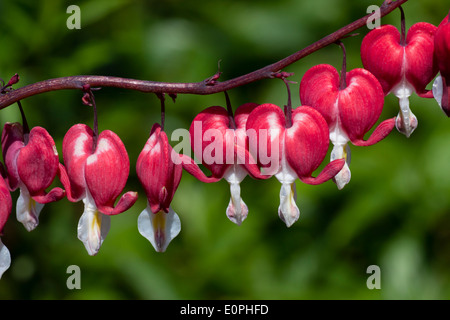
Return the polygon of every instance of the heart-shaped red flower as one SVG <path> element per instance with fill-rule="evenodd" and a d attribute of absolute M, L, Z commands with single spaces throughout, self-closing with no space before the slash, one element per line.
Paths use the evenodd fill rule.
<path fill-rule="evenodd" d="M 351 174 L 348 166 L 350 162 L 350 149 L 347 144 L 350 140 L 356 146 L 367 146 L 375 144 L 386 137 L 394 127 L 394 119 L 385 120 L 376 128 L 367 140 L 364 139 L 365 134 L 375 125 L 381 114 L 384 103 L 384 95 L 381 86 L 375 77 L 369 71 L 359 68 L 346 72 L 344 82 L 340 80 L 339 73 L 332 65 L 322 64 L 313 67 L 306 72 L 302 79 L 300 86 L 300 97 L 302 104 L 311 106 L 320 112 L 326 120 L 329 128 L 329 137 L 334 147 L 331 154 L 331 160 L 342 158 L 347 160 L 343 169 L 334 179 L 340 190 L 350 181 Z"/>
<path fill-rule="evenodd" d="M 225 108 L 218 106 L 214 106 L 207 108 L 198 114 L 191 123 L 190 130 L 191 144 L 195 155 L 207 169 L 211 171 L 211 177 L 206 178 L 200 170 L 193 171 L 194 166 L 185 166 L 185 169 L 202 181 L 209 182 L 217 181 L 223 178 L 230 184 L 230 188 L 231 198 L 226 213 L 228 218 L 233 222 L 240 225 L 248 215 L 248 207 L 241 198 L 240 193 L 240 183 L 249 173 L 253 178 L 264 179 L 271 177 L 266 175 L 261 175 L 260 171 L 255 160 L 250 157 L 248 150 L 248 146 L 246 128 L 247 119 L 251 111 L 255 109 L 258 105 L 254 103 L 246 103 L 237 108 L 234 115 L 230 115 Z"/>
<path fill-rule="evenodd" d="M 33 230 L 40 223 L 38 218 L 44 204 L 62 199 L 65 195 L 65 191 L 57 186 L 48 192 L 46 190 L 53 182 L 59 171 L 59 156 L 53 139 L 47 131 L 41 127 L 33 127 L 26 139 L 22 125 L 18 123 L 6 123 L 2 133 L 2 149 L 7 171 L 7 180 L 11 191 L 20 188 L 20 195 L 16 204 L 16 214 L 18 219 L 25 227 L 29 231 Z"/>
<path fill-rule="evenodd" d="M 63 156 L 65 168 L 61 165 L 62 169 L 61 180 L 65 186 L 68 199 L 73 202 L 83 200 L 85 209 L 78 226 L 78 237 L 84 244 L 89 254 L 94 255 L 98 253 L 100 247 L 110 228 L 110 215 L 116 215 L 129 209 L 137 201 L 137 193 L 129 191 L 122 196 L 115 207 L 114 204 L 125 186 L 129 172 L 129 159 L 125 147 L 120 139 L 114 132 L 108 130 L 102 131 L 96 139 L 91 128 L 83 124 L 76 124 L 69 129 L 63 140 Z"/>
<path fill-rule="evenodd" d="M 399 32 L 398 29 L 391 25 L 384 25 L 369 32 L 364 38 L 361 45 L 361 58 L 364 67 L 376 76 L 383 88 L 384 94 L 392 93 L 399 98 L 400 106 L 400 110 L 396 122 L 396 126 L 399 131 L 409 137 L 417 126 L 417 119 L 410 109 L 409 104 L 409 96 L 414 92 L 420 96 L 425 97 L 430 97 L 430 93 L 426 90 L 426 86 L 431 82 L 437 73 L 437 66 L 434 56 L 434 37 L 436 30 L 436 26 L 422 21 L 411 26 L 407 33 L 406 37 Z"/>
<path fill-rule="evenodd" d="M 331 162 L 321 171 L 317 177 L 312 176 L 313 172 L 319 167 L 326 155 L 329 146 L 328 127 L 326 122 L 319 112 L 310 107 L 302 106 L 295 109 L 292 113 L 292 125 L 288 126 L 284 113 L 276 105 L 267 103 L 259 106 L 252 111 L 248 117 L 246 127 L 249 138 L 253 136 L 257 139 L 249 139 L 249 150 L 268 175 L 275 175 L 282 185 L 280 192 L 280 205 L 278 209 L 278 214 L 288 227 L 298 220 L 300 212 L 295 202 L 296 198 L 296 191 L 295 182 L 297 178 L 308 184 L 320 184 L 334 177 L 342 168 L 345 161 L 341 159 Z"/>

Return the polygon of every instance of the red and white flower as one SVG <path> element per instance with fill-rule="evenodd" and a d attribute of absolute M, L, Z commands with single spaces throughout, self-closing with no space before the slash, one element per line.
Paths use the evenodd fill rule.
<path fill-rule="evenodd" d="M 65 186 L 68 199 L 73 202 L 83 200 L 85 207 L 78 225 L 78 237 L 84 244 L 89 254 L 93 255 L 97 254 L 110 228 L 110 216 L 121 213 L 129 209 L 137 201 L 137 193 L 130 191 L 123 194 L 115 207 L 114 204 L 125 186 L 128 178 L 130 163 L 125 147 L 119 137 L 113 131 L 105 130 L 96 137 L 91 128 L 83 124 L 76 124 L 69 129 L 64 138 L 62 150 L 65 168 L 61 165 L 63 174 L 61 180 Z"/>
<path fill-rule="evenodd" d="M 329 146 L 328 127 L 326 122 L 319 112 L 308 106 L 302 106 L 295 109 L 292 113 L 292 124 L 287 123 L 285 115 L 277 105 L 267 103 L 260 105 L 252 111 L 248 117 L 246 128 L 248 135 L 255 134 L 257 143 L 249 143 L 250 151 L 257 160 L 267 175 L 275 175 L 282 185 L 280 192 L 280 204 L 278 210 L 279 216 L 289 228 L 298 219 L 300 212 L 296 204 L 296 189 L 295 182 L 297 178 L 305 183 L 314 185 L 323 183 L 336 175 L 342 168 L 345 162 L 342 158 L 327 164 L 317 177 L 312 176 L 313 172 L 319 167 L 326 155 Z M 270 154 L 272 161 L 264 163 L 263 154 Z"/>
<path fill-rule="evenodd" d="M 178 216 L 171 207 L 171 203 L 182 176 L 182 163 L 175 164 L 172 159 L 172 154 L 173 150 L 169 143 L 166 133 L 161 128 L 160 124 L 154 124 L 151 130 L 150 136 L 146 143 L 137 160 L 136 169 L 137 175 L 145 191 L 148 200 L 146 209 L 141 212 L 138 219 L 138 229 L 141 234 L 150 241 L 157 252 L 164 252 L 172 239 L 178 235 L 181 229 L 181 224 Z"/>
<path fill-rule="evenodd" d="M 53 139 L 47 131 L 41 127 L 33 127 L 30 132 L 24 134 L 22 125 L 18 123 L 6 123 L 2 133 L 2 143 L 3 155 L 7 172 L 7 180 L 10 190 L 13 191 L 19 188 L 20 192 L 16 205 L 16 212 L 17 218 L 25 227 L 29 231 L 33 230 L 39 224 L 39 215 L 45 203 L 57 201 L 65 196 L 65 191 L 59 187 L 55 187 L 47 193 L 46 190 L 53 182 L 56 176 L 59 172 L 59 156 Z"/>
<path fill-rule="evenodd" d="M 409 104 L 409 97 L 413 92 L 422 97 L 431 97 L 426 87 L 437 74 L 437 66 L 434 56 L 434 37 L 436 30 L 436 26 L 422 21 L 411 26 L 406 35 L 401 34 L 393 25 L 384 25 L 371 31 L 364 37 L 361 47 L 361 57 L 364 68 L 371 72 L 379 81 L 386 95 L 391 92 L 399 98 L 400 110 L 396 120 L 396 126 L 399 131 L 409 137 L 416 128 L 418 123 L 416 116 L 411 112 Z"/>
<path fill-rule="evenodd" d="M 199 170 L 191 170 L 198 168 L 195 166 L 184 166 L 187 171 L 203 182 L 216 182 L 223 178 L 229 183 L 231 196 L 226 212 L 227 217 L 234 223 L 239 225 L 245 220 L 248 215 L 248 208 L 242 199 L 240 193 L 240 184 L 249 173 L 253 178 L 262 179 L 266 179 L 271 176 L 261 174 L 255 160 L 250 157 L 248 150 L 248 145 L 246 131 L 246 125 L 247 119 L 251 111 L 255 109 L 258 105 L 254 103 L 246 103 L 237 108 L 234 115 L 230 115 L 225 108 L 218 106 L 214 106 L 207 108 L 198 114 L 191 123 L 190 130 L 191 145 L 195 155 L 207 169 L 211 171 L 211 176 L 207 177 Z"/>
<path fill-rule="evenodd" d="M 358 146 L 367 146 L 375 144 L 386 137 L 392 130 L 395 124 L 395 119 L 389 119 L 384 121 L 376 128 L 368 139 L 364 141 L 364 135 L 373 127 L 380 117 L 384 103 L 384 96 L 382 88 L 378 81 L 369 71 L 358 68 L 345 73 L 345 78 L 340 78 L 339 74 L 333 66 L 326 64 L 322 64 L 313 67 L 306 72 L 302 79 L 300 86 L 300 99 L 303 105 L 308 105 L 319 111 L 326 120 L 329 128 L 329 137 L 333 145 L 333 149 L 331 153 L 331 160 L 340 159 L 345 159 L 346 163 L 334 180 L 340 190 L 351 180 L 351 173 L 349 168 L 350 160 L 350 149 L 348 145 L 349 141 Z"/>

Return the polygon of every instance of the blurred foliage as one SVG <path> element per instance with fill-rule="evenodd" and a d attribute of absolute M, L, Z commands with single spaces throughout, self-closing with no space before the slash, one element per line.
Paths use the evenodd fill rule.
<path fill-rule="evenodd" d="M 249 216 L 240 227 L 226 219 L 225 210 L 229 200 L 229 186 L 224 180 L 213 184 L 201 183 L 185 172 L 172 204 L 182 221 L 182 231 L 165 253 L 156 253 L 148 241 L 137 232 L 137 217 L 146 204 L 145 195 L 137 180 L 134 165 L 154 123 L 160 119 L 159 102 L 155 95 L 109 88 L 96 92 L 100 130 L 111 129 L 121 137 L 128 150 L 131 164 L 129 181 L 124 191 L 135 190 L 141 194 L 139 200 L 128 212 L 112 217 L 111 230 L 97 256 L 89 256 L 76 235 L 77 222 L 83 210 L 83 203 L 70 203 L 66 199 L 44 206 L 38 228 L 29 233 L 16 221 L 14 211 L 6 225 L 2 239 L 12 254 L 12 265 L 0 281 L 0 299 L 446 299 L 450 297 L 450 150 L 450 122 L 433 100 L 411 96 L 410 105 L 419 120 L 419 126 L 409 140 L 395 130 L 385 140 L 371 147 L 352 147 L 352 181 L 340 192 L 331 181 L 315 187 L 297 182 L 300 219 L 289 229 L 277 216 L 280 184 L 273 178 L 266 181 L 243 180 L 242 195 L 249 208 Z M 108 75 L 171 82 L 194 82 L 206 79 L 217 71 L 219 61 L 223 80 L 238 76 L 279 60 L 366 14 L 366 9 L 373 1 L 318 0 L 314 1 L 262 1 L 100 0 L 96 1 L 0 0 L 0 76 L 7 81 L 16 71 L 22 77 L 17 87 L 49 78 L 85 74 Z M 81 104 L 81 92 L 57 91 L 28 98 L 22 102 L 31 126 L 43 126 L 51 133 L 60 151 L 65 132 L 76 122 L 92 124 L 92 110 Z M 175 103 L 167 101 L 166 131 L 170 134 L 175 128 L 188 128 L 195 114 L 211 105 L 225 105 L 224 94 L 204 96 L 179 95 Z M 285 104 L 287 96 L 284 84 L 278 80 L 264 80 L 229 91 L 234 107 L 246 102 Z M 293 73 L 292 96 L 294 106 L 299 104 L 298 85 L 304 72 L 315 64 L 328 63 L 340 69 L 342 54 L 338 46 L 331 45 L 284 69 Z M 425 1 L 410 0 L 404 5 L 407 28 L 420 20 L 438 25 L 449 9 L 447 0 Z M 359 45 L 368 28 L 360 28 L 358 36 L 345 39 L 349 68 L 361 67 Z M 66 8 L 73 3 L 81 7 L 81 30 L 68 30 Z M 367 269 L 371 264 L 381 267 L 381 290 L 370 290 L 366 287 Z M 70 264 L 81 267 L 81 290 L 69 290 L 66 284 Z M 398 114 L 398 101 L 388 95 L 380 121 Z M 1 126 L 7 121 L 20 121 L 18 108 L 14 105 L 0 111 Z M 399 26 L 399 12 L 395 11 L 381 21 Z"/>

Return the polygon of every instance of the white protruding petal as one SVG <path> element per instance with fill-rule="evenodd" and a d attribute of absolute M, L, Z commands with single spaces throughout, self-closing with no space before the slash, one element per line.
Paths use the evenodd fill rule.
<path fill-rule="evenodd" d="M 10 253 L 7 247 L 2 243 L 2 242 L 0 238 L 0 278 L 1 278 L 4 272 L 10 267 L 11 263 L 11 258 Z"/>
<path fill-rule="evenodd" d="M 298 220 L 300 214 L 299 209 L 296 204 L 296 199 L 297 197 L 296 192 L 296 188 L 295 183 L 287 184 L 289 183 L 283 183 L 280 190 L 280 204 L 278 210 L 279 216 L 283 222 L 285 222 L 286 226 L 289 227 Z"/>
<path fill-rule="evenodd" d="M 296 204 L 296 199 L 297 197 L 296 192 L 295 181 L 297 178 L 296 174 L 287 163 L 284 153 L 281 159 L 281 169 L 275 176 L 282 185 L 280 191 L 280 204 L 278 210 L 278 214 L 282 221 L 285 222 L 286 226 L 289 227 L 298 220 L 300 212 Z"/>
<path fill-rule="evenodd" d="M 399 99 L 399 103 L 400 109 L 399 113 L 396 119 L 396 127 L 399 132 L 404 134 L 407 137 L 409 137 L 417 127 L 418 121 L 416 117 L 410 109 L 409 102 L 409 98 L 413 92 L 413 88 L 408 84 L 407 85 L 404 80 L 402 83 L 393 90 L 394 95 Z"/>
<path fill-rule="evenodd" d="M 20 194 L 17 200 L 16 207 L 16 214 L 17 220 L 23 224 L 27 231 L 31 231 L 35 229 L 39 223 L 39 215 L 41 211 L 44 206 L 44 204 L 39 203 L 32 199 L 28 191 L 25 187 L 20 187 Z"/>
<path fill-rule="evenodd" d="M 346 142 L 345 145 L 340 144 L 334 145 L 331 152 L 330 161 L 333 161 L 339 159 L 345 159 L 345 163 L 343 167 L 333 179 L 337 186 L 339 190 L 343 189 L 349 182 L 351 178 L 351 172 L 349 168 L 350 161 L 351 159 L 351 155 L 350 148 Z"/>
<path fill-rule="evenodd" d="M 85 206 L 83 214 L 79 220 L 78 227 L 77 231 L 79 240 L 82 241 L 89 255 L 93 256 L 97 254 L 100 248 L 110 229 L 110 224 L 111 220 L 110 216 L 102 214 L 103 213 L 99 212 L 92 197 L 91 197 L 88 192 L 88 196 L 83 199 Z"/>
<path fill-rule="evenodd" d="M 169 205 L 169 213 L 162 211 L 155 214 L 150 209 L 149 205 L 141 212 L 138 218 L 138 229 L 141 235 L 149 241 L 157 252 L 164 252 L 167 248 L 172 239 L 174 239 L 179 233 L 181 229 L 181 223 L 178 216 Z"/>
<path fill-rule="evenodd" d="M 248 207 L 244 202 L 241 197 L 240 184 L 247 174 L 246 170 L 239 165 L 235 165 L 230 166 L 230 167 L 225 174 L 224 177 L 230 185 L 230 191 L 231 195 L 229 204 L 226 211 L 227 216 L 234 224 L 240 225 L 247 218 L 248 214 Z"/>
<path fill-rule="evenodd" d="M 434 97 L 437 102 L 441 108 L 442 110 L 442 103 L 441 105 L 443 93 L 443 81 L 441 75 L 437 76 L 434 82 L 433 81 L 432 92 Z"/>

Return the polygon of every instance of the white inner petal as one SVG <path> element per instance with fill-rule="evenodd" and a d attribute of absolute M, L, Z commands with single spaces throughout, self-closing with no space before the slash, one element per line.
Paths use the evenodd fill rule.
<path fill-rule="evenodd" d="M 240 184 L 242 180 L 246 177 L 247 171 L 240 165 L 234 164 L 226 171 L 224 177 L 230 186 L 230 192 L 231 196 L 229 204 L 226 211 L 227 216 L 234 224 L 240 225 L 246 218 L 248 214 L 248 207 L 244 202 L 241 197 L 241 193 Z"/>
<path fill-rule="evenodd" d="M 148 205 L 141 213 L 138 218 L 138 229 L 141 235 L 149 241 L 157 252 L 164 252 L 167 248 L 169 244 L 179 233 L 181 229 L 181 223 L 178 216 L 170 206 L 168 214 L 162 211 L 155 214 L 150 210 L 150 206 Z"/>
<path fill-rule="evenodd" d="M 1 238 L 0 241 L 0 278 L 1 278 L 3 274 L 10 266 L 11 262 L 11 258 L 10 253 L 7 247 L 2 243 Z"/>
<path fill-rule="evenodd" d="M 333 161 L 337 159 L 345 159 L 345 163 L 342 169 L 337 173 L 333 179 L 337 186 L 340 191 L 346 184 L 348 184 L 351 178 L 351 173 L 349 167 L 351 156 L 350 148 L 347 143 L 344 145 L 337 145 L 333 146 L 333 148 L 331 152 L 330 161 Z"/>
<path fill-rule="evenodd" d="M 32 199 L 28 191 L 25 186 L 20 186 L 20 194 L 17 200 L 16 207 L 16 214 L 17 220 L 23 224 L 27 231 L 31 231 L 35 229 L 39 223 L 39 215 L 41 211 L 44 206 L 44 204 L 39 203 Z"/>
<path fill-rule="evenodd" d="M 279 216 L 283 222 L 285 222 L 286 226 L 289 227 L 298 220 L 300 213 L 299 209 L 296 204 L 296 200 L 297 196 L 295 182 L 291 183 L 283 183 L 280 190 L 280 204 L 278 210 Z"/>
<path fill-rule="evenodd" d="M 338 106 L 339 99 L 337 99 L 334 106 L 334 110 L 336 117 L 336 122 L 333 127 L 329 127 L 329 138 L 333 145 L 344 145 L 350 140 L 345 132 L 341 127 L 341 121 Z"/>
<path fill-rule="evenodd" d="M 443 88 L 443 81 L 441 76 L 439 75 L 435 80 L 433 83 L 432 90 L 433 95 L 435 99 L 441 108 L 442 108 L 442 104 Z"/>
<path fill-rule="evenodd" d="M 87 190 L 87 196 L 83 200 L 85 206 L 84 211 L 79 221 L 77 231 L 78 235 L 78 239 L 82 241 L 89 255 L 93 256 L 97 254 L 100 248 L 110 229 L 110 225 L 111 217 L 103 214 L 99 212 L 92 197 Z"/>

